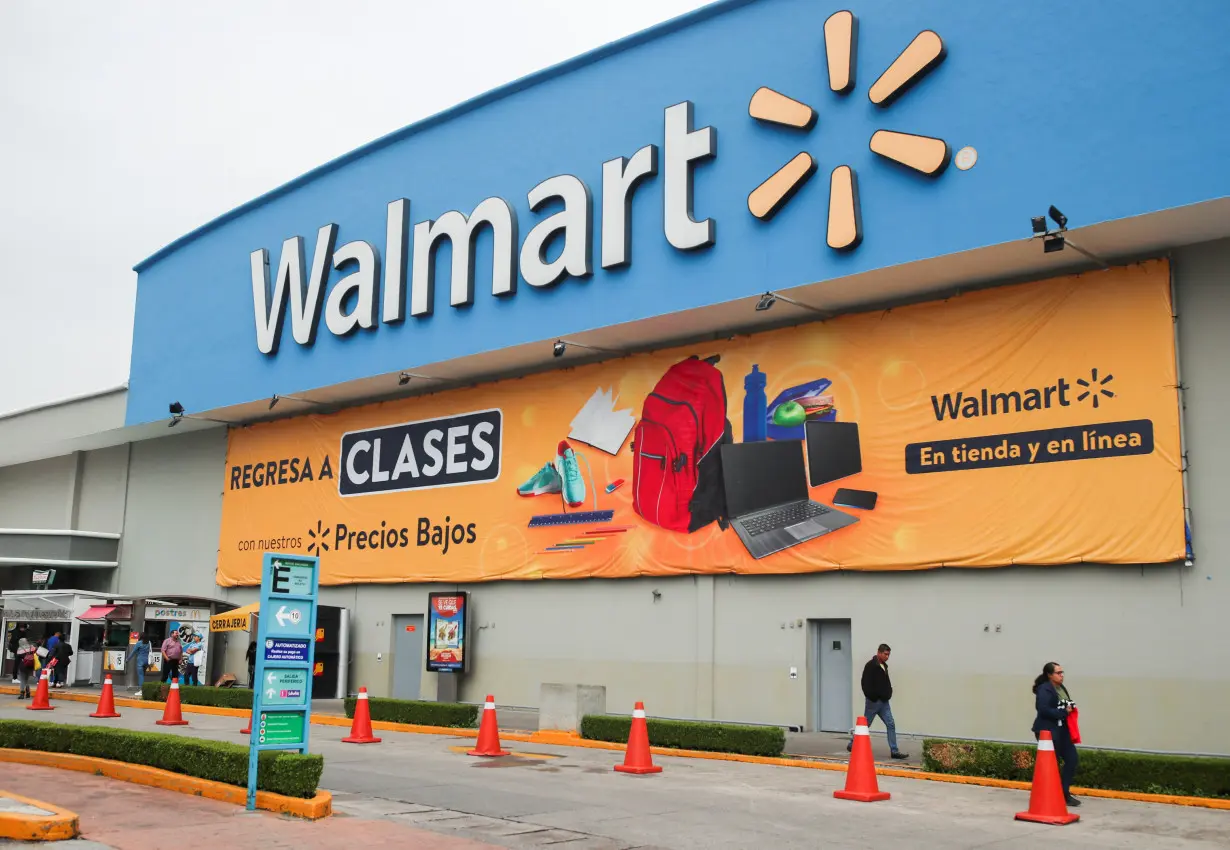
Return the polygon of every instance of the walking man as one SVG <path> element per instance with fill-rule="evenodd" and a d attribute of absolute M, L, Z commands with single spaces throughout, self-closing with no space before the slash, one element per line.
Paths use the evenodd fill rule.
<path fill-rule="evenodd" d="M 882 719 L 886 729 L 892 759 L 905 759 L 910 754 L 899 752 L 896 734 L 895 723 L 890 706 L 892 687 L 887 665 L 892 650 L 887 644 L 881 643 L 878 648 L 877 654 L 865 664 L 861 679 L 861 686 L 865 699 L 865 709 L 864 714 L 869 728 L 877 715 Z M 852 748 L 853 738 L 846 747 L 849 752 Z"/>

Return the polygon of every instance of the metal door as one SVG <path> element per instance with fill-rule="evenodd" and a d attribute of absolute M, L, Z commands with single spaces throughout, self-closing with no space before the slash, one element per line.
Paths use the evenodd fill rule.
<path fill-rule="evenodd" d="M 394 615 L 393 620 L 394 635 L 392 656 L 393 674 L 392 697 L 398 699 L 420 700 L 421 678 L 425 663 L 423 638 L 424 615 Z"/>
<path fill-rule="evenodd" d="M 825 731 L 846 733 L 852 728 L 853 675 L 852 671 L 851 620 L 820 620 L 815 631 L 817 643 L 813 654 L 816 668 L 813 672 L 815 687 L 814 704 L 818 715 L 814 728 Z"/>

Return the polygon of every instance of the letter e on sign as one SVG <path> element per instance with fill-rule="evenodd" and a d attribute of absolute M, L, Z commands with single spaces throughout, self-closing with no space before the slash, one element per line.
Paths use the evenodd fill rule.
<path fill-rule="evenodd" d="M 290 594 L 289 580 L 291 572 L 289 568 L 281 564 L 275 564 L 272 573 L 272 587 L 271 589 L 273 593 Z"/>

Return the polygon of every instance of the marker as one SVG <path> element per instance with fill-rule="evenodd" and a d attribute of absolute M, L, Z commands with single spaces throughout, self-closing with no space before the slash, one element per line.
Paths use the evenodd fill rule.
<path fill-rule="evenodd" d="M 625 527 L 612 527 L 589 530 L 583 533 L 587 535 L 602 535 L 620 533 L 624 533 L 633 528 L 629 526 Z"/>
<path fill-rule="evenodd" d="M 608 495 L 613 492 L 625 483 L 625 479 L 617 479 L 605 486 L 605 491 Z"/>

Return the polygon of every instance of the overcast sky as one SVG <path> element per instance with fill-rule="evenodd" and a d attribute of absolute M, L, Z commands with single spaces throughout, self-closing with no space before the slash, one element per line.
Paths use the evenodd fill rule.
<path fill-rule="evenodd" d="M 179 3 L 6 0 L 0 4 L 0 394 L 0 414 L 122 384 L 128 376 L 137 262 L 198 225 L 344 152 L 493 87 L 706 4 L 706 0 L 470 0 L 446 4 L 429 0 L 244 0 L 240 2 Z M 342 101 L 347 104 L 344 121 L 335 117 Z"/>

